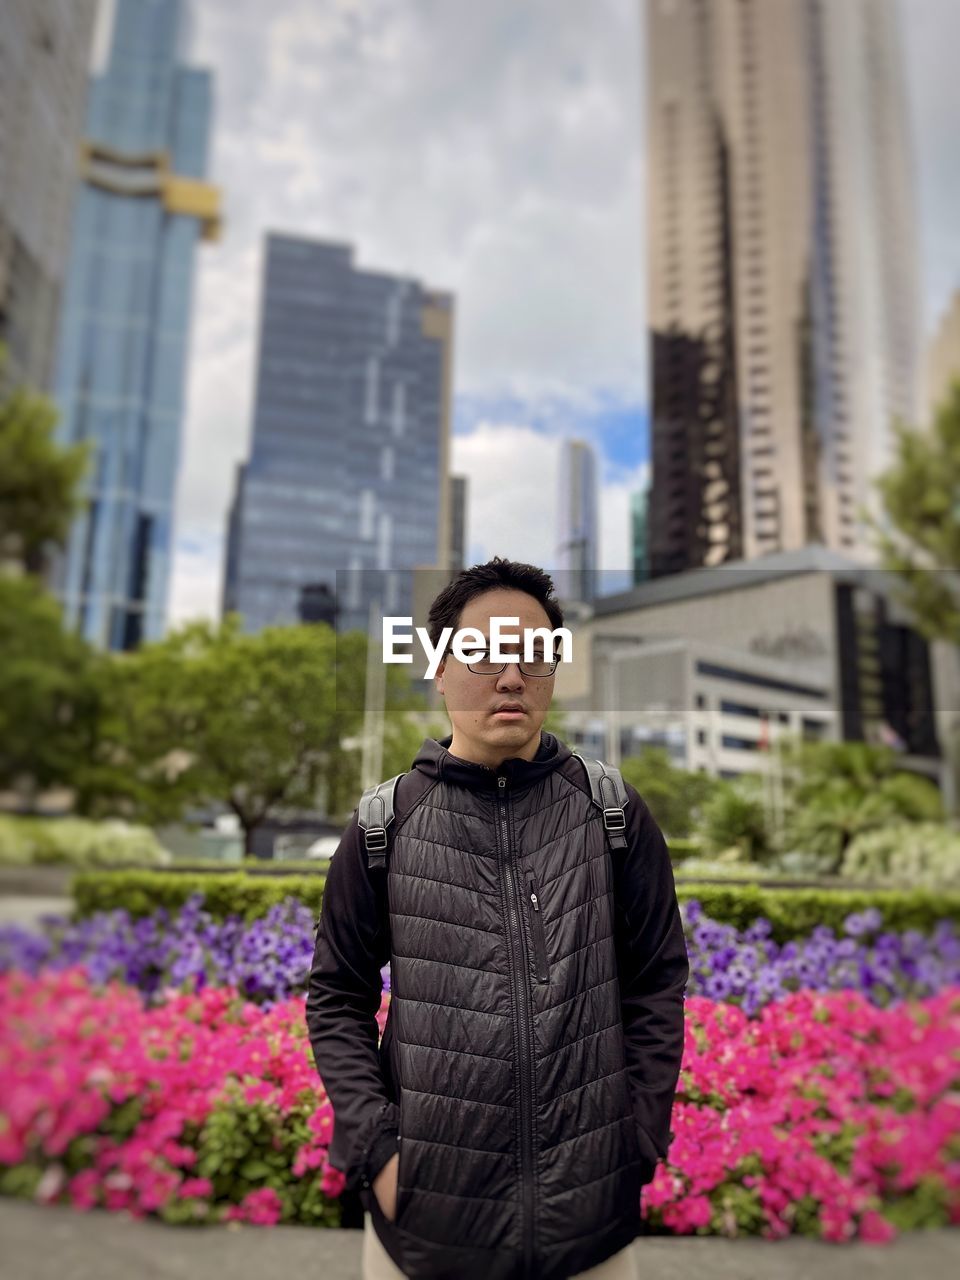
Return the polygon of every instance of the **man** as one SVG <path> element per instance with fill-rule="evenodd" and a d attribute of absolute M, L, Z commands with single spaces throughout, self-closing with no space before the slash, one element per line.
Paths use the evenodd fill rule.
<path fill-rule="evenodd" d="M 528 661 L 495 663 L 486 652 L 465 663 L 448 649 L 434 676 L 453 728 L 450 738 L 425 740 L 410 771 L 399 779 L 386 866 L 371 866 L 356 812 L 328 868 L 306 1009 L 311 1045 L 336 1115 L 330 1160 L 360 1192 L 365 1212 L 364 1280 L 494 1280 L 635 1279 L 630 1243 L 640 1231 L 640 1192 L 666 1154 L 683 1045 L 683 1001 L 689 967 L 668 850 L 662 833 L 636 790 L 627 785 L 625 847 L 611 848 L 581 760 L 542 727 L 552 699 L 556 666 L 541 650 Z M 461 572 L 432 603 L 427 630 L 435 647 L 444 628 L 477 628 L 489 641 L 492 618 L 519 618 L 519 628 L 557 629 L 564 621 L 548 574 L 532 566 L 499 559 Z M 375 1017 L 381 1002 L 381 966 L 391 963 L 391 1002 L 380 1048 Z"/>

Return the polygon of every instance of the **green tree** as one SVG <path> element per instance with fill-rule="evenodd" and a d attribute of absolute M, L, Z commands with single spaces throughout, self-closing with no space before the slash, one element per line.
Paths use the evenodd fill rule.
<path fill-rule="evenodd" d="M 50 400 L 22 386 L 5 391 L 0 399 L 0 561 L 16 561 L 29 573 L 40 574 L 44 567 L 44 553 L 51 544 L 63 545 L 80 501 L 80 482 L 88 463 L 88 447 L 84 444 L 64 448 L 54 440 L 57 410 Z M 6 351 L 0 346 L 0 376 L 6 363 Z"/>
<path fill-rule="evenodd" d="M 704 805 L 701 827 L 705 843 L 712 852 L 719 852 L 738 846 L 748 862 L 762 862 L 767 860 L 771 852 L 771 845 L 762 793 L 763 780 L 760 775 L 746 774 L 738 778 L 717 780 L 715 788 Z"/>
<path fill-rule="evenodd" d="M 717 785 L 717 781 L 706 774 L 676 767 L 672 762 L 668 750 L 660 746 L 645 748 L 640 755 L 622 760 L 621 767 L 622 776 L 635 787 L 649 808 L 653 817 L 668 838 L 688 838 L 701 819 L 704 806 Z"/>
<path fill-rule="evenodd" d="M 236 615 L 219 625 L 198 621 L 116 660 L 115 687 L 100 756 L 101 768 L 79 805 L 92 813 L 120 806 L 148 821 L 172 819 L 191 803 L 222 802 L 238 817 L 249 853 L 254 830 L 279 808 L 315 807 L 341 748 L 340 737 L 357 730 L 362 704 L 355 685 L 362 671 L 357 638 L 335 636 L 329 627 L 318 625 L 268 628 L 254 635 L 244 635 Z"/>
<path fill-rule="evenodd" d="M 930 781 L 902 768 L 896 753 L 889 748 L 858 742 L 789 742 L 783 748 L 787 846 L 810 856 L 826 874 L 837 873 L 848 845 L 855 836 L 895 821 L 934 821 L 944 819 L 942 803 L 938 788 Z"/>
<path fill-rule="evenodd" d="M 100 714 L 103 659 L 78 636 L 64 629 L 60 606 L 34 578 L 0 576 L 0 788 L 18 791 L 31 802 L 39 791 L 54 786 L 75 787 L 88 768 L 96 738 Z"/>
<path fill-rule="evenodd" d="M 889 532 L 868 512 L 862 513 L 875 534 L 875 544 L 882 566 L 895 576 L 902 601 L 916 619 L 916 626 L 930 639 L 943 639 L 955 644 L 960 636 L 960 378 L 936 411 L 930 431 L 919 431 L 899 422 L 894 425 L 895 455 L 893 464 L 875 482 L 892 528 Z"/>
<path fill-rule="evenodd" d="M 234 614 L 218 625 L 203 621 L 191 623 L 159 641 L 113 659 L 114 696 L 109 701 L 96 771 L 92 769 L 77 807 L 94 814 L 118 809 L 150 823 L 175 819 L 191 804 L 222 802 L 238 817 L 249 854 L 255 829 L 267 819 L 285 810 L 322 808 L 336 818 L 350 812 L 357 802 L 359 751 L 344 746 L 344 739 L 355 739 L 362 728 L 367 640 L 360 632 L 337 635 L 323 624 L 273 627 L 248 636 Z M 403 678 L 392 668 L 387 677 L 391 705 L 403 704 Z"/>
<path fill-rule="evenodd" d="M 863 513 L 876 535 L 875 544 L 882 566 L 896 577 L 899 596 L 915 620 L 917 628 L 930 640 L 941 640 L 956 645 L 960 636 L 960 379 L 956 379 L 938 407 L 929 431 L 920 432 L 898 423 L 895 428 L 895 460 L 876 481 L 893 532 L 884 531 L 870 513 Z M 956 785 L 960 791 L 960 717 L 954 717 L 947 746 L 952 759 Z"/>

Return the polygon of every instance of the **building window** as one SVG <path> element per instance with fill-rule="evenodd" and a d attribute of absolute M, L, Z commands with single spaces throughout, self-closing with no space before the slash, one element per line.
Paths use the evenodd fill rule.
<path fill-rule="evenodd" d="M 399 437 L 403 435 L 405 430 L 406 402 L 406 392 L 405 383 L 398 381 L 393 386 L 392 412 L 391 423 L 394 436 Z"/>
<path fill-rule="evenodd" d="M 390 566 L 390 560 L 392 537 L 392 523 L 390 513 L 381 511 L 379 518 L 378 557 L 378 569 L 387 570 Z"/>
<path fill-rule="evenodd" d="M 375 425 L 377 421 L 377 416 L 379 385 L 379 362 L 375 354 L 367 357 L 366 376 L 365 420 L 368 425 Z"/>
<path fill-rule="evenodd" d="M 727 700 L 721 700 L 720 709 L 722 713 L 732 715 L 745 716 L 757 718 L 763 713 L 760 708 Z"/>
<path fill-rule="evenodd" d="M 397 289 L 388 296 L 386 306 L 386 341 L 389 346 L 395 346 L 399 340 L 400 324 L 400 317 L 403 295 L 401 289 Z"/>
<path fill-rule="evenodd" d="M 375 502 L 373 490 L 366 489 L 361 492 L 360 499 L 360 531 L 359 535 L 361 539 L 372 539 L 374 535 L 374 510 Z"/>

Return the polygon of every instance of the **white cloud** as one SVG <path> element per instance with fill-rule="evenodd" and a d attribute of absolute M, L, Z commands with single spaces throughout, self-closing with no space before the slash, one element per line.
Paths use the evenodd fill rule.
<path fill-rule="evenodd" d="M 468 477 L 468 514 L 467 539 L 471 560 L 485 560 L 497 555 L 538 564 L 549 569 L 556 567 L 557 512 L 560 442 L 527 426 L 482 422 L 468 434 L 455 437 L 452 449 L 452 471 Z"/>
<path fill-rule="evenodd" d="M 468 476 L 468 516 L 467 541 L 471 563 L 501 555 L 555 569 L 558 563 L 557 548 L 561 438 L 522 425 L 481 422 L 470 433 L 454 438 L 451 463 L 455 473 Z M 605 477 L 599 491 L 599 564 L 604 574 L 602 589 L 604 593 L 629 585 L 626 576 L 631 568 L 630 497 L 648 482 L 649 468 L 646 464 Z"/>
<path fill-rule="evenodd" d="M 168 614 L 168 623 L 172 627 L 196 618 L 219 618 L 222 576 L 222 545 L 220 539 L 211 537 L 210 541 L 192 541 L 181 539 L 176 543 L 173 560 L 173 573 L 177 586 Z"/>
<path fill-rule="evenodd" d="M 271 229 L 352 242 L 359 265 L 418 277 L 457 295 L 455 379 L 457 393 L 502 394 L 584 403 L 600 388 L 636 398 L 643 388 L 641 149 L 639 127 L 639 17 L 635 0 L 524 0 L 489 0 L 481 6 L 462 0 L 344 0 L 319 6 L 312 0 L 275 0 L 267 11 L 259 0 L 208 0 L 196 9 L 194 61 L 215 71 L 215 105 L 211 176 L 224 192 L 225 234 L 221 245 L 202 245 L 198 258 L 191 371 L 177 514 L 178 544 L 220 545 L 236 462 L 246 454 L 250 430 L 263 235 Z M 551 561 L 552 530 L 530 504 L 505 513 L 478 480 L 472 491 L 477 527 L 495 507 L 498 526 Z M 178 550 L 173 573 L 172 611 L 179 618 L 202 598 L 198 565 Z M 215 609 L 213 560 L 206 570 Z"/>
<path fill-rule="evenodd" d="M 602 587 L 603 595 L 612 592 L 615 588 L 613 577 L 615 571 L 632 571 L 632 538 L 630 504 L 633 493 L 649 484 L 650 469 L 648 463 L 642 463 L 633 469 L 606 480 L 602 487 L 600 506 L 600 565 L 605 575 Z"/>
<path fill-rule="evenodd" d="M 235 462 L 246 454 L 251 420 L 263 232 L 277 230 L 352 242 L 360 265 L 418 277 L 457 295 L 455 381 L 458 395 L 490 399 L 508 394 L 535 406 L 552 397 L 566 433 L 583 434 L 578 408 L 604 394 L 641 404 L 646 398 L 644 174 L 641 0 L 325 0 L 206 0 L 196 7 L 194 60 L 216 74 L 211 176 L 223 189 L 226 233 L 222 244 L 202 246 L 196 291 L 191 376 L 178 510 L 178 538 L 211 546 L 222 537 Z M 926 258 L 927 325 L 960 279 L 957 166 L 951 164 L 959 95 L 947 29 L 960 33 L 957 0 L 910 0 L 902 8 L 914 99 Z M 473 524 L 552 559 L 554 494 L 531 506 L 522 487 L 515 510 L 507 508 L 500 489 L 486 490 L 480 476 L 503 481 L 469 439 L 453 447 L 476 468 Z M 201 595 L 190 561 L 177 554 L 172 599 L 177 615 Z M 613 491 L 601 541 L 607 557 L 617 558 L 624 527 L 623 494 Z M 515 448 L 530 448 L 526 427 L 509 440 L 488 420 L 483 430 Z"/>

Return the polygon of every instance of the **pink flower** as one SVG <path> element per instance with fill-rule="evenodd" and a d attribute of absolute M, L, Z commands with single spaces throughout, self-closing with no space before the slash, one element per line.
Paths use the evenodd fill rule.
<path fill-rule="evenodd" d="M 81 970 L 28 976 L 0 974 L 0 1162 L 13 1166 L 28 1160 L 44 1169 L 37 1195 L 42 1201 L 66 1193 L 78 1209 L 101 1205 L 142 1218 L 188 1198 L 211 1217 L 265 1224 L 296 1217 L 302 1182 L 333 1200 L 343 1192 L 344 1176 L 328 1164 L 334 1112 L 308 1052 L 302 996 L 263 1011 L 226 989 L 205 989 L 145 1010 L 138 994 L 114 982 L 95 987 Z M 920 1191 L 939 1195 L 946 1221 L 960 1223 L 960 989 L 880 1010 L 855 993 L 794 993 L 749 1019 L 737 1008 L 694 997 L 687 998 L 684 1053 L 671 1127 L 676 1139 L 641 1198 L 642 1215 L 670 1231 L 742 1233 L 736 1208 L 747 1192 L 752 1216 L 761 1215 L 763 1236 L 776 1240 L 798 1229 L 797 1206 L 803 1201 L 824 1239 L 884 1242 L 897 1234 L 883 1210 Z M 257 1187 L 238 1204 L 216 1203 L 213 1182 L 194 1175 L 207 1123 L 218 1111 L 254 1109 L 261 1123 L 259 1142 L 266 1153 L 289 1149 L 291 1132 L 304 1135 L 276 1187 Z M 68 1148 L 88 1165 L 67 1181 L 61 1158 Z M 122 1116 L 123 1128 L 103 1133 L 104 1120 Z"/>

